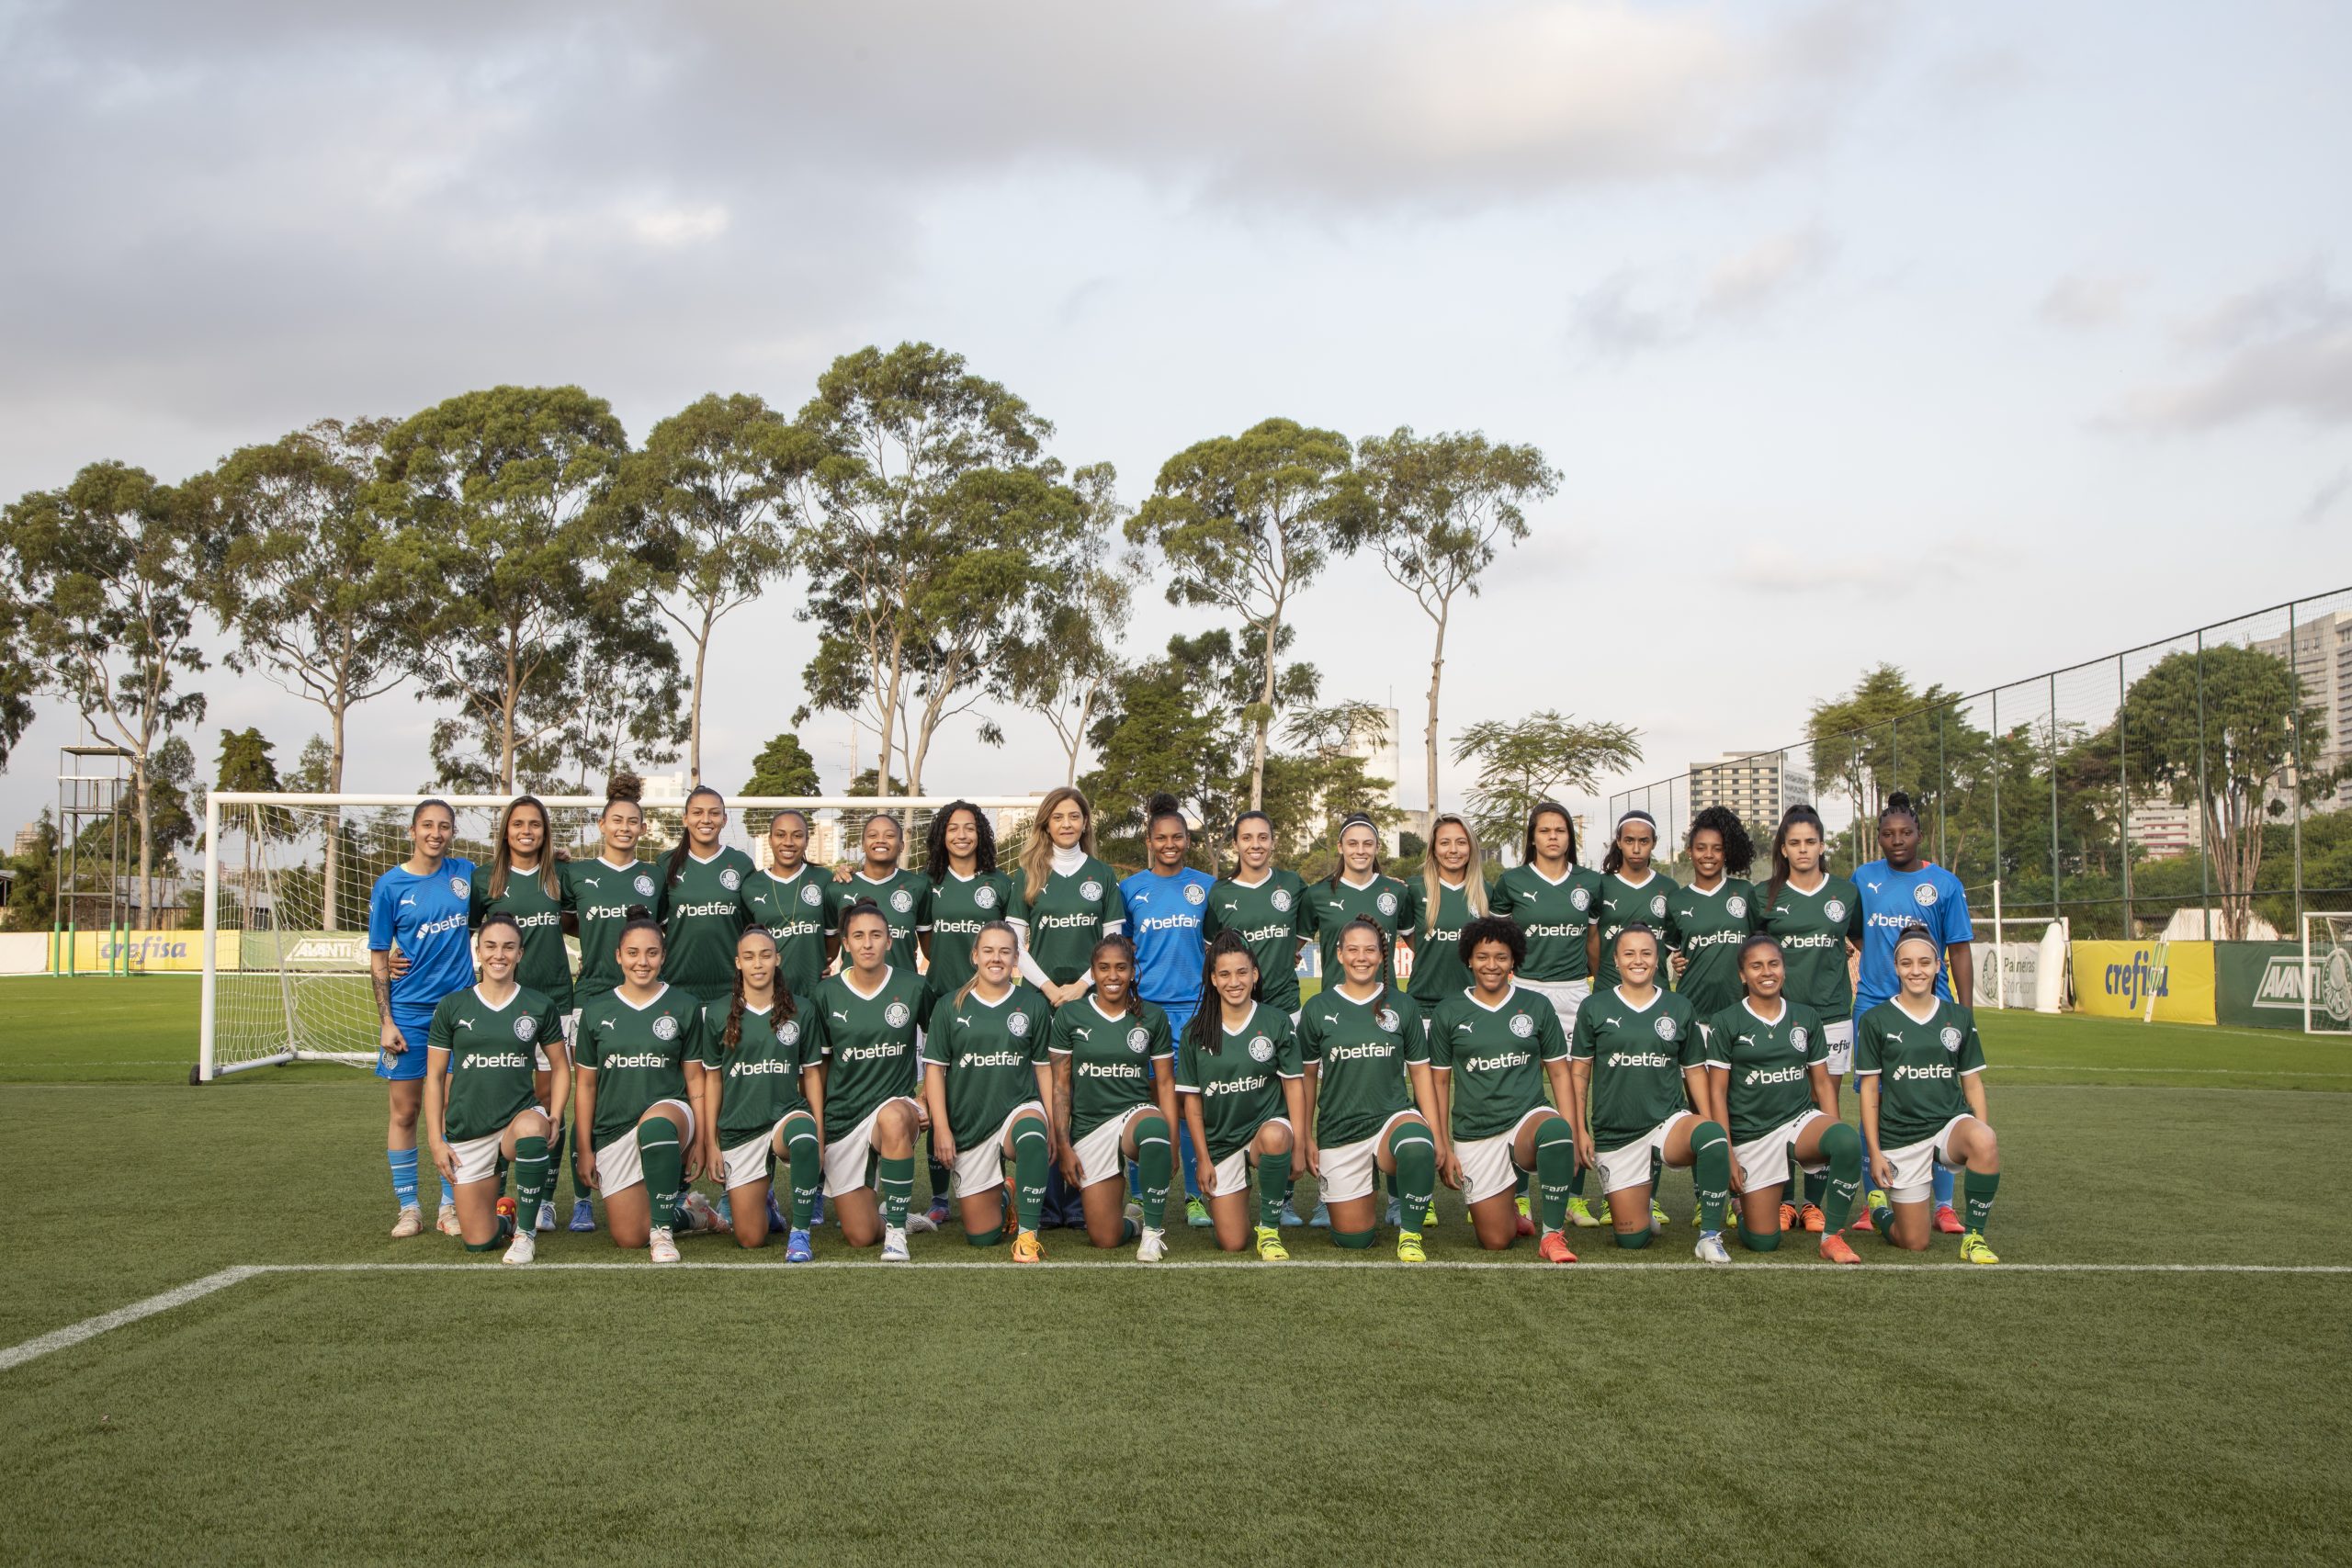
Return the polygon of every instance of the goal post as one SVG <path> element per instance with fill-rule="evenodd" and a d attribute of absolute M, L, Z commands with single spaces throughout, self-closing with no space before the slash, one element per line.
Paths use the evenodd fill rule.
<path fill-rule="evenodd" d="M 2305 911 L 2301 918 L 2300 967 L 2304 1032 L 2308 1033 L 2352 1033 L 2352 911 Z"/>
<path fill-rule="evenodd" d="M 457 832 L 447 852 L 487 869 L 507 795 L 316 794 L 217 791 L 205 805 L 199 1055 L 192 1083 L 257 1066 L 314 1061 L 373 1066 L 379 1032 L 366 941 L 370 892 L 379 874 L 409 857 L 409 822 L 416 806 L 428 799 L 445 800 L 457 817 Z M 728 797 L 729 821 L 721 839 L 767 866 L 767 824 L 778 809 L 796 809 L 809 818 L 808 861 L 827 867 L 861 859 L 856 839 L 867 818 L 887 814 L 907 821 L 906 863 L 920 870 L 932 815 L 961 797 L 988 814 L 1001 854 L 1031 821 L 1040 796 L 741 796 Z M 544 795 L 552 851 L 573 860 L 596 855 L 602 796 Z M 683 832 L 684 792 L 654 779 L 640 804 L 648 829 L 636 852 L 648 860 L 669 851 Z"/>

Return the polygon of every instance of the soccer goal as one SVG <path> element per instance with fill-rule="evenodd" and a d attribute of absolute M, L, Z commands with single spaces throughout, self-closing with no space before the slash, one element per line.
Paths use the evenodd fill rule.
<path fill-rule="evenodd" d="M 368 901 L 377 878 L 410 855 L 409 822 L 423 795 L 294 794 L 220 791 L 207 800 L 203 873 L 204 926 L 199 1058 L 192 1083 L 256 1066 L 315 1060 L 372 1067 L 379 1040 L 367 941 Z M 908 822 L 906 863 L 920 870 L 932 815 L 954 797 L 908 798 L 732 796 L 724 839 L 766 866 L 768 822 L 779 808 L 797 808 L 809 818 L 808 860 L 826 866 L 860 859 L 858 838 L 868 817 L 888 813 Z M 458 829 L 447 853 L 488 869 L 503 795 L 447 795 Z M 596 855 L 602 797 L 545 795 L 554 849 L 571 859 Z M 683 831 L 683 789 L 655 795 L 656 779 L 641 805 L 648 829 L 637 852 L 647 859 L 668 852 Z M 989 813 L 1001 855 L 1027 829 L 1036 796 L 972 798 L 971 803 Z"/>
<path fill-rule="evenodd" d="M 2308 1032 L 2352 1033 L 2352 911 L 2307 911 L 2302 915 L 2301 964 L 2304 1032 Z"/>

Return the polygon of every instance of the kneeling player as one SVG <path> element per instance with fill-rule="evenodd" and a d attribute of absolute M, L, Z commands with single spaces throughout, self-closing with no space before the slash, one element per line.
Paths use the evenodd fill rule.
<path fill-rule="evenodd" d="M 1289 1257 L 1280 1236 L 1281 1215 L 1290 1179 L 1296 1128 L 1304 1120 L 1303 1069 L 1290 1020 L 1282 1010 L 1253 999 L 1260 977 L 1259 966 L 1241 933 L 1229 929 L 1219 932 L 1205 951 L 1202 998 L 1184 1032 L 1175 1060 L 1175 1078 L 1217 1246 L 1226 1252 L 1240 1251 L 1250 1242 L 1250 1174 L 1254 1167 L 1257 1177 L 1255 1242 L 1261 1259 L 1276 1262 Z"/>
<path fill-rule="evenodd" d="M 580 1180 L 602 1191 L 610 1235 L 621 1248 L 648 1247 L 654 1263 L 678 1262 L 675 1232 L 718 1228 L 718 1219 L 707 1201 L 686 1186 L 701 1170 L 695 1104 L 705 1090 L 701 1036 L 702 1007 L 691 994 L 660 980 L 665 942 L 662 928 L 650 919 L 632 918 L 620 932 L 616 951 L 622 983 L 584 1006 L 577 1034 L 579 1104 L 575 1124 L 589 1128 L 589 1145 L 576 1155 Z"/>
<path fill-rule="evenodd" d="M 1864 1014 L 1856 1032 L 1856 1076 L 1861 1100 L 1864 1135 L 1872 1151 L 1873 1189 L 1869 1195 L 1872 1219 L 1890 1243 L 1916 1252 L 1928 1246 L 1935 1164 L 1963 1169 L 1966 1228 L 1960 1246 L 1962 1261 L 1983 1264 L 1998 1262 L 1983 1235 L 1999 1182 L 1999 1151 L 1988 1117 L 1982 1075 L 1985 1063 L 1972 1011 L 1934 993 L 1942 953 L 1925 926 L 1913 925 L 1899 932 L 1894 952 L 1899 995 Z"/>
<path fill-rule="evenodd" d="M 476 939 L 481 981 L 442 998 L 430 1020 L 424 1092 L 424 1118 L 432 1161 L 452 1186 L 461 1237 L 468 1252 L 489 1251 L 504 1239 L 510 1226 L 499 1213 L 503 1159 L 514 1162 L 521 1225 L 514 1227 L 503 1262 L 526 1265 L 536 1256 L 532 1220 L 548 1189 L 549 1133 L 562 1119 L 569 1074 L 554 1074 L 551 1109 L 543 1111 L 534 1093 L 534 1066 L 542 1048 L 559 1067 L 565 1066 L 560 1015 L 548 996 L 515 985 L 514 976 L 524 945 L 514 917 L 502 912 L 486 917 Z"/>
<path fill-rule="evenodd" d="M 923 1038 L 924 1094 L 935 1156 L 953 1169 L 957 1203 L 969 1245 L 984 1247 L 1001 1240 L 1009 1206 L 1004 1202 L 1008 1162 L 1017 1185 L 1014 1261 L 1041 1262 L 1045 1254 L 1037 1234 L 1051 1163 L 1052 1143 L 1046 1110 L 1053 1090 L 1048 1050 L 1053 1011 L 1041 992 L 1017 978 L 1018 944 L 1011 925 L 998 919 L 983 923 L 971 942 L 972 976 L 953 992 L 936 998 Z"/>
<path fill-rule="evenodd" d="M 1308 1124 L 1305 1163 L 1318 1179 L 1334 1244 L 1351 1249 L 1369 1249 L 1376 1235 L 1375 1170 L 1396 1175 L 1401 1221 L 1396 1255 L 1404 1262 L 1426 1261 L 1420 1228 L 1435 1190 L 1437 1168 L 1445 1156 L 1434 1130 L 1440 1126 L 1423 1019 L 1410 998 L 1387 985 L 1387 934 L 1374 918 L 1363 915 L 1349 921 L 1337 934 L 1333 956 L 1341 977 L 1303 1008 L 1300 1038 Z"/>
<path fill-rule="evenodd" d="M 1428 1032 L 1435 1096 L 1452 1141 L 1444 1179 L 1462 1191 L 1479 1245 L 1490 1252 L 1510 1247 L 1518 1235 L 1516 1189 L 1522 1173 L 1533 1173 L 1541 1187 L 1541 1257 L 1555 1264 L 1577 1261 L 1563 1235 L 1576 1169 L 1575 1137 L 1565 1110 L 1571 1099 L 1569 1046 L 1552 1002 L 1544 992 L 1515 984 L 1516 968 L 1526 952 L 1526 937 L 1515 921 L 1490 915 L 1469 921 L 1462 930 L 1457 947 L 1474 983 L 1439 1000 Z"/>
<path fill-rule="evenodd" d="M 786 1261 L 811 1260 L 810 1213 L 822 1181 L 820 1127 L 824 1097 L 825 1037 L 821 1014 L 814 1005 L 792 995 L 782 979 L 779 947 L 764 926 L 749 926 L 736 940 L 734 988 L 730 998 L 705 1005 L 701 1060 L 706 1070 L 706 1109 L 712 1130 L 706 1141 L 703 1164 L 721 1176 L 733 1231 L 741 1247 L 763 1247 L 770 1230 L 774 1161 L 788 1161 L 792 1201 Z"/>
<path fill-rule="evenodd" d="M 1106 1248 L 1136 1237 L 1138 1261 L 1158 1261 L 1165 1256 L 1164 1213 L 1174 1161 L 1173 1045 L 1164 1012 L 1134 992 L 1134 947 L 1125 936 L 1114 933 L 1098 940 L 1091 954 L 1091 992 L 1062 1005 L 1056 1013 L 1050 1047 L 1057 1116 L 1062 1126 L 1061 1168 L 1065 1180 L 1079 1190 L 1091 1245 Z M 1128 1159 L 1137 1163 L 1140 1203 L 1125 1202 L 1125 1170 Z"/>
<path fill-rule="evenodd" d="M 1730 1148 L 1723 1125 L 1684 1108 L 1710 1104 L 1702 1034 L 1688 1000 L 1656 986 L 1660 943 L 1646 924 L 1630 923 L 1617 931 L 1609 955 L 1617 983 L 1594 993 L 1578 1011 L 1571 1048 L 1571 1112 L 1579 1158 L 1598 1168 L 1620 1248 L 1645 1248 L 1659 1222 L 1651 1211 L 1652 1156 L 1673 1168 L 1692 1168 L 1701 1206 L 1701 1232 L 1694 1254 L 1707 1263 L 1730 1261 L 1719 1232 L 1728 1197 Z"/>
<path fill-rule="evenodd" d="M 913 1188 L 914 1148 L 925 1120 L 916 1091 L 916 1062 L 932 996 L 919 973 L 891 964 L 893 936 L 888 918 L 871 900 L 859 899 L 841 918 L 843 970 L 821 981 L 815 1000 L 823 1014 L 829 1055 L 825 1089 L 823 1167 L 827 1197 L 832 1201 L 845 1241 L 856 1247 L 881 1242 L 882 1261 L 908 1261 L 908 1216 Z"/>
<path fill-rule="evenodd" d="M 1828 1069 L 1828 1046 L 1822 1021 L 1815 1010 L 1784 996 L 1785 957 L 1777 939 L 1758 932 L 1743 942 L 1736 964 L 1745 998 L 1713 1016 L 1705 1027 L 1713 1113 L 1728 1126 L 1734 1143 L 1732 1175 L 1741 1206 L 1740 1237 L 1749 1251 L 1775 1251 L 1782 1232 L 1797 1225 L 1798 1210 L 1783 1199 L 1791 1158 L 1812 1179 L 1826 1174 L 1823 1201 L 1828 1219 L 1818 1247 L 1824 1259 L 1845 1265 L 1860 1261 L 1840 1235 L 1860 1189 L 1861 1145 L 1855 1128 L 1837 1119 L 1837 1089 Z"/>

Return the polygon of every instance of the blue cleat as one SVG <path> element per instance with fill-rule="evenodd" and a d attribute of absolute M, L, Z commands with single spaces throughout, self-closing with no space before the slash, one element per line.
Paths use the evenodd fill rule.
<path fill-rule="evenodd" d="M 768 1220 L 771 1231 L 787 1229 L 787 1222 L 772 1192 L 767 1201 L 766 1208 Z"/>
<path fill-rule="evenodd" d="M 569 1227 L 572 1233 L 592 1233 L 596 1229 L 591 1200 L 583 1198 L 576 1200 Z"/>
<path fill-rule="evenodd" d="M 1282 1204 L 1279 1219 L 1280 1227 L 1296 1228 L 1305 1224 L 1297 1213 L 1292 1201 L 1286 1198 Z"/>
<path fill-rule="evenodd" d="M 813 1250 L 808 1232 L 796 1229 L 789 1234 L 786 1253 L 786 1263 L 806 1263 L 813 1260 Z"/>
<path fill-rule="evenodd" d="M 1331 1224 L 1327 1204 L 1319 1199 L 1307 1224 L 1312 1227 L 1329 1229 Z"/>

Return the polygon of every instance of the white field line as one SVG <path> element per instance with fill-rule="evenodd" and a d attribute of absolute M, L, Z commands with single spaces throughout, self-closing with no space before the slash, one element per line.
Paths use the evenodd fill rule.
<path fill-rule="evenodd" d="M 482 1263 L 325 1263 L 236 1266 L 0 1351 L 0 1372 L 248 1280 L 271 1275 L 453 1273 L 512 1279 L 538 1274 L 656 1269 L 645 1260 L 534 1264 L 514 1271 Z M 1418 1266 L 1376 1259 L 1295 1259 L 1280 1265 L 1254 1265 L 1247 1260 L 1177 1259 L 1145 1265 L 1132 1259 L 1036 1264 L 1029 1268 L 1071 1271 L 1123 1270 L 1159 1273 L 1221 1270 L 1257 1279 L 1295 1271 L 1360 1270 L 1481 1272 L 1510 1269 L 1510 1265 L 1467 1260 L 1433 1260 Z M 2352 1265 L 2016 1263 L 1989 1267 L 1953 1262 L 1901 1266 L 1900 1275 L 1962 1273 L 1994 1279 L 2015 1275 L 2080 1274 L 2181 1274 L 2352 1276 Z M 985 1270 L 1006 1274 L 1019 1267 L 1001 1260 L 951 1259 L 911 1264 L 904 1270 L 884 1270 L 874 1259 L 836 1260 L 794 1265 L 778 1262 L 682 1262 L 662 1269 L 741 1273 L 852 1269 L 903 1275 L 950 1270 Z M 1521 1277 L 1579 1278 L 1720 1271 L 1724 1266 L 1690 1262 L 1595 1262 L 1566 1269 L 1524 1268 L 1516 1270 Z M 1738 1278 L 1885 1279 L 1887 1270 L 1733 1265 Z"/>
<path fill-rule="evenodd" d="M 2039 1064 L 2031 1065 L 1991 1065 L 1987 1070 L 1995 1074 L 2048 1072 L 2052 1073 L 2091 1073 L 2254 1077 L 2270 1076 L 2336 1079 L 2352 1078 L 2352 1072 L 2315 1072 L 2291 1068 L 2219 1068 L 2092 1066 Z M 2253 1092 L 2266 1092 L 2261 1086 L 2254 1086 Z"/>

